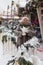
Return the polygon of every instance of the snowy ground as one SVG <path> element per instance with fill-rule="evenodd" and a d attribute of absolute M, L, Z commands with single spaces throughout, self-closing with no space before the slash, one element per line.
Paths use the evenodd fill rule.
<path fill-rule="evenodd" d="M 14 55 L 14 53 L 13 52 L 15 52 L 16 55 L 17 49 L 15 48 L 15 51 L 14 51 L 14 48 L 12 50 L 11 49 L 7 50 L 7 53 L 4 53 L 4 52 L 6 52 L 6 46 L 8 45 L 6 43 L 4 47 L 5 47 L 5 51 L 3 52 L 3 43 L 1 42 L 1 36 L 0 36 L 0 65 L 6 65 L 8 61 L 12 59 L 12 55 Z M 43 52 L 39 52 L 38 50 L 36 55 L 43 61 Z M 40 47 L 43 48 L 43 44 L 42 43 Z M 3 53 L 5 54 L 3 55 Z M 13 45 L 12 45 L 14 47 Z M 13 51 L 12 51 L 13 50 Z M 12 51 L 12 52 L 11 51 Z M 39 64 L 38 64 L 39 65 Z"/>

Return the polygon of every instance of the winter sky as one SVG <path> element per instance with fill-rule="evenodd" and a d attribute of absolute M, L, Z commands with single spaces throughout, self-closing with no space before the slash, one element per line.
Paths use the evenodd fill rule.
<path fill-rule="evenodd" d="M 0 0 L 0 13 L 5 10 L 6 10 L 8 4 L 9 5 L 10 5 L 12 0 Z"/>

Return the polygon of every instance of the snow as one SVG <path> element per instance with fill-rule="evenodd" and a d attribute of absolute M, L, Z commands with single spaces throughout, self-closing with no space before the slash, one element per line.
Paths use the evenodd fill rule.
<path fill-rule="evenodd" d="M 36 55 L 30 55 L 29 57 L 29 52 L 27 52 L 25 47 L 22 45 L 20 46 L 22 47 L 18 47 L 18 51 L 15 45 L 14 48 L 14 58 L 16 58 L 16 60 L 20 57 L 26 58 L 25 59 L 26 61 L 30 61 L 31 62 L 35 64 L 33 65 L 43 65 L 42 62 L 39 57 L 35 54 Z M 3 44 L 1 40 L 0 41 L 0 65 L 6 65 L 7 64 L 9 60 L 13 59 L 12 56 L 12 54 L 8 53 L 9 54 L 4 54 L 3 56 Z M 21 52 L 24 52 L 23 56 L 21 56 Z M 34 36 L 36 42 L 36 39 L 38 41 Z"/>
<path fill-rule="evenodd" d="M 5 26 L 0 26 L 0 29 L 3 29 L 4 27 Z"/>
<path fill-rule="evenodd" d="M 22 30 L 22 35 L 26 35 L 27 32 L 28 34 L 28 28 L 27 28 L 23 26 L 24 27 L 20 29 Z"/>
<path fill-rule="evenodd" d="M 3 54 L 3 44 L 0 40 L 0 58 Z"/>
<path fill-rule="evenodd" d="M 33 64 L 36 65 L 42 65 L 42 62 L 38 56 L 33 55 L 32 57 L 31 55 L 32 61 L 33 59 Z"/>
<path fill-rule="evenodd" d="M 26 52 L 26 48 L 22 45 L 21 46 L 21 50 L 22 52 Z"/>
<path fill-rule="evenodd" d="M 40 45 L 39 41 L 38 43 L 38 38 L 37 38 L 34 36 L 33 38 L 27 41 L 25 41 L 27 42 L 23 44 L 26 45 L 30 44 L 30 45 L 35 47 L 36 46 L 38 45 L 36 44 Z"/>
<path fill-rule="evenodd" d="M 29 44 L 33 45 L 31 46 L 39 44 L 38 39 L 35 37 L 33 37 L 33 38 L 29 40 Z"/>

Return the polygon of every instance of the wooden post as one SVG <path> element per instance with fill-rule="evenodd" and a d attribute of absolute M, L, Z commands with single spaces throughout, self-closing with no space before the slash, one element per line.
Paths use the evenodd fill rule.
<path fill-rule="evenodd" d="M 39 22 L 41 33 L 42 39 L 43 41 L 43 22 L 42 17 L 41 10 L 43 10 L 43 7 L 38 6 L 40 7 L 36 9 L 38 10 L 37 11 Z"/>

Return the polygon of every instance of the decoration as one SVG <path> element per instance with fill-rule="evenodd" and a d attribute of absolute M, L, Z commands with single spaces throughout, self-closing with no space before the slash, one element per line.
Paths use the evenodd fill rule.
<path fill-rule="evenodd" d="M 17 64 L 22 65 L 33 65 L 29 60 L 28 62 L 22 57 L 20 57 L 17 61 Z M 13 60 L 8 61 L 7 65 L 11 65 L 10 64 L 14 65 L 16 62 L 16 60 L 13 59 Z"/>
<path fill-rule="evenodd" d="M 14 59 L 9 61 L 8 61 L 7 65 L 11 65 L 10 64 L 14 65 L 15 61 Z"/>
<path fill-rule="evenodd" d="M 21 56 L 18 60 L 19 65 L 33 65 L 29 60 L 28 62 L 22 57 Z"/>
<path fill-rule="evenodd" d="M 0 33 L 2 33 L 2 30 L 0 28 Z"/>
<path fill-rule="evenodd" d="M 2 41 L 4 44 L 4 41 L 7 42 L 7 35 L 5 35 L 2 37 Z"/>
<path fill-rule="evenodd" d="M 11 41 L 14 42 L 12 43 L 16 45 L 16 39 L 13 37 L 11 37 Z"/>

